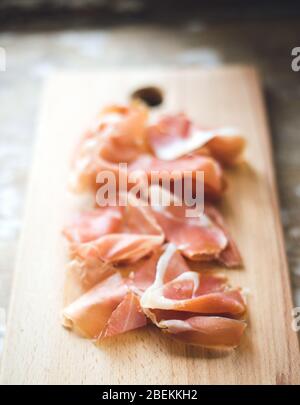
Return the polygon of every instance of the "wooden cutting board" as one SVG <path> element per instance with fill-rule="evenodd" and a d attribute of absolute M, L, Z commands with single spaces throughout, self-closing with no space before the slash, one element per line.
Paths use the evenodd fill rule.
<path fill-rule="evenodd" d="M 297 335 L 292 329 L 292 305 L 288 273 L 278 208 L 269 133 L 260 86 L 255 72 L 252 68 L 232 67 L 215 70 L 198 70 L 143 72 L 103 72 L 82 74 L 72 73 L 59 74 L 49 81 L 44 99 L 32 176 L 27 203 L 26 215 L 14 282 L 2 369 L 2 382 L 22 384 L 108 384 L 112 383 L 161 384 L 281 384 L 300 383 L 300 361 Z M 61 236 L 61 228 L 74 209 L 74 198 L 66 192 L 70 155 L 81 130 L 102 106 L 107 103 L 127 101 L 132 91 L 144 85 L 160 86 L 165 95 L 163 107 L 157 110 L 175 111 L 184 110 L 202 125 L 232 125 L 239 128 L 248 140 L 247 163 L 228 173 L 229 188 L 223 203 L 223 211 L 245 259 L 245 270 L 227 271 L 232 283 L 248 288 L 249 325 L 241 346 L 235 351 L 218 353 L 194 347 L 187 347 L 168 338 L 151 327 L 126 334 L 103 343 L 100 349 L 60 327 L 60 315 L 66 258 L 66 246 Z"/>

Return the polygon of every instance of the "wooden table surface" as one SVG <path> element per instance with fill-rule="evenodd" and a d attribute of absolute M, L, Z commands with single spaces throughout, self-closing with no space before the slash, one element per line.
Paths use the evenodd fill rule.
<path fill-rule="evenodd" d="M 43 81 L 52 73 L 60 69 L 88 70 L 98 68 L 160 66 L 185 67 L 194 66 L 215 67 L 230 63 L 245 63 L 255 65 L 262 74 L 273 139 L 275 161 L 287 253 L 293 282 L 295 302 L 300 305 L 300 274 L 300 133 L 300 72 L 293 72 L 291 68 L 291 49 L 299 45 L 300 31 L 299 21 L 281 19 L 221 21 L 208 22 L 195 14 L 187 14 L 180 21 L 161 24 L 140 21 L 135 23 L 96 25 L 91 28 L 83 27 L 79 29 L 64 21 L 64 25 L 54 27 L 38 26 L 31 30 L 27 28 L 0 32 L 0 46 L 6 49 L 7 57 L 7 71 L 0 73 L 0 276 L 0 306 L 6 310 L 8 306 L 17 242 L 22 221 L 24 196 L 32 157 L 37 115 Z M 4 314 L 0 311 L 0 324 Z"/>

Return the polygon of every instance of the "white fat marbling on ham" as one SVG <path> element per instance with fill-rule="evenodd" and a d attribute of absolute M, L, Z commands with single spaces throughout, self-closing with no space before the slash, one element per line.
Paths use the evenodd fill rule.
<path fill-rule="evenodd" d="M 178 250 L 174 244 L 169 244 L 157 263 L 157 267 L 155 280 L 153 284 L 145 291 L 141 298 L 141 304 L 142 308 L 163 309 L 168 310 L 175 309 L 176 305 L 179 303 L 175 300 L 164 297 L 163 293 L 164 281 L 164 277 L 168 269 L 168 266 L 174 254 Z M 189 271 L 181 274 L 172 281 L 176 281 L 191 280 L 193 283 L 193 297 L 199 286 L 199 274 L 193 271 Z"/>

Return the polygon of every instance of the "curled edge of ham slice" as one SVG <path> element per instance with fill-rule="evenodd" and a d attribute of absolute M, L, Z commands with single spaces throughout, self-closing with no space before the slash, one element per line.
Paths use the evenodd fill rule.
<path fill-rule="evenodd" d="M 196 152 L 206 154 L 207 152 L 221 163 L 227 165 L 235 164 L 240 158 L 245 147 L 245 141 L 238 130 L 234 128 L 227 127 L 208 129 L 202 129 L 191 122 L 182 112 L 181 114 L 167 115 L 162 118 L 155 124 L 149 126 L 147 131 L 148 141 L 154 152 L 157 157 L 163 160 L 172 160 L 177 159 L 187 154 Z"/>
<path fill-rule="evenodd" d="M 206 300 L 215 299 L 215 295 L 219 294 L 224 297 L 228 291 L 225 288 L 224 282 L 225 280 L 221 278 L 217 279 L 217 291 L 204 293 L 197 296 L 195 295 L 201 284 L 201 274 L 189 271 L 180 274 L 168 283 L 183 281 L 192 282 L 192 297 L 189 299 L 169 299 L 164 296 L 164 290 L 167 285 L 163 281 L 167 272 L 170 261 L 174 260 L 174 256 L 179 255 L 175 245 L 169 244 L 163 254 L 158 261 L 156 275 L 154 283 L 144 291 L 141 297 L 140 303 L 144 311 L 154 324 L 165 332 L 186 343 L 209 348 L 233 348 L 239 345 L 242 336 L 246 326 L 246 322 L 223 315 L 224 308 L 230 308 L 220 299 L 217 304 L 221 306 L 220 314 L 209 314 L 197 313 L 199 302 L 204 296 Z M 233 311 L 237 310 L 237 312 L 225 315 L 231 315 L 239 317 L 245 313 L 246 309 L 244 299 L 238 290 L 231 290 L 236 294 L 232 299 L 237 301 L 230 306 Z M 184 315 L 184 311 L 188 311 L 186 318 Z M 200 311 L 203 311 L 203 306 L 200 305 Z M 160 320 L 156 317 L 160 314 Z M 164 319 L 164 315 L 168 318 L 172 319 Z M 215 306 L 214 311 L 218 312 Z"/>
<path fill-rule="evenodd" d="M 237 245 L 228 230 L 221 214 L 218 209 L 210 205 L 206 205 L 205 210 L 206 213 L 209 217 L 224 233 L 227 238 L 228 242 L 226 247 L 220 254 L 217 260 L 226 266 L 226 267 L 231 268 L 237 268 L 243 266 L 243 260 Z"/>

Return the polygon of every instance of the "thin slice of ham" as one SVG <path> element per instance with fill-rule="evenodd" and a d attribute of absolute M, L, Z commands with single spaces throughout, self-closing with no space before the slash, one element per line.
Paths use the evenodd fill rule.
<path fill-rule="evenodd" d="M 147 321 L 140 307 L 138 298 L 131 292 L 125 279 L 118 273 L 116 273 L 111 276 L 91 289 L 69 305 L 63 311 L 63 324 L 65 327 L 73 330 L 81 336 L 98 341 L 104 338 L 129 331 L 144 326 Z"/>
<path fill-rule="evenodd" d="M 221 275 L 184 271 L 165 282 L 166 276 L 171 274 L 170 270 L 177 261 L 182 262 L 182 258 L 174 245 L 169 244 L 157 263 L 155 279 L 152 285 L 145 290 L 141 298 L 141 306 L 146 314 L 159 328 L 185 343 L 198 345 L 211 348 L 233 348 L 239 344 L 246 326 L 245 322 L 233 318 L 240 318 L 246 311 L 245 303 L 239 289 L 229 289 L 225 277 Z"/>
<path fill-rule="evenodd" d="M 223 231 L 227 238 L 228 243 L 225 249 L 219 254 L 218 261 L 219 261 L 229 268 L 235 268 L 243 266 L 243 261 L 241 255 L 237 246 L 234 240 L 228 230 L 221 214 L 218 209 L 210 204 L 206 204 L 205 211 L 209 218 Z"/>
<path fill-rule="evenodd" d="M 165 332 L 170 334 L 174 338 L 186 344 L 196 345 L 207 348 L 230 349 L 237 347 L 240 343 L 247 324 L 243 321 L 217 316 L 194 316 L 185 320 L 164 320 L 159 323 L 159 327 Z"/>
<path fill-rule="evenodd" d="M 158 122 L 148 127 L 147 135 L 149 143 L 156 157 L 163 160 L 173 160 L 193 152 L 205 153 L 209 153 L 220 162 L 227 165 L 234 164 L 238 161 L 245 147 L 245 141 L 236 129 L 227 127 L 223 128 L 203 129 L 192 123 L 185 114 L 180 113 L 175 115 L 167 115 L 158 120 Z"/>
<path fill-rule="evenodd" d="M 102 339 L 120 334 L 145 326 L 147 323 L 147 319 L 140 305 L 139 299 L 137 295 L 129 290 L 125 297 L 122 301 L 112 313 L 111 317 L 107 323 L 106 327 L 100 335 L 100 339 Z"/>
<path fill-rule="evenodd" d="M 145 131 L 148 112 L 145 106 L 140 103 L 133 103 L 129 106 L 113 105 L 103 109 L 91 127 L 83 135 L 75 151 L 72 161 L 72 168 L 70 180 L 70 186 L 73 191 L 80 192 L 95 190 L 97 187 L 96 179 L 97 175 L 102 170 L 109 170 L 117 174 L 118 172 L 118 163 L 128 163 L 136 159 L 141 153 L 145 153 L 148 150 L 145 139 Z"/>
<path fill-rule="evenodd" d="M 205 195 L 214 199 L 218 198 L 222 194 L 226 187 L 222 169 L 216 160 L 210 157 L 204 156 L 188 156 L 172 161 L 165 161 L 152 156 L 144 154 L 140 156 L 128 166 L 131 173 L 136 170 L 142 170 L 148 177 L 152 184 L 158 178 L 161 183 L 165 181 L 170 182 L 171 186 L 177 181 L 185 181 L 187 185 L 190 180 L 194 191 L 196 186 L 197 176 L 197 172 L 203 172 L 204 189 Z"/>
<path fill-rule="evenodd" d="M 63 325 L 74 330 L 74 331 L 83 336 L 92 339 L 98 339 L 101 333 L 105 328 L 109 320 L 112 313 L 124 298 L 128 291 L 128 287 L 119 273 L 115 273 L 110 277 L 98 284 L 69 305 L 63 311 Z"/>
<path fill-rule="evenodd" d="M 192 260 L 203 261 L 207 261 L 217 259 L 221 253 L 226 247 L 228 243 L 228 239 L 222 230 L 218 227 L 204 214 L 200 214 L 200 218 L 189 218 L 182 214 L 182 207 L 177 207 L 165 207 L 162 209 L 154 209 L 153 211 L 157 221 L 161 227 L 168 241 L 176 244 L 176 245 L 183 255 Z"/>
<path fill-rule="evenodd" d="M 122 211 L 121 207 L 98 207 L 100 208 L 82 212 L 76 215 L 68 226 L 64 227 L 63 233 L 69 241 L 73 242 L 82 243 L 88 242 L 110 233 L 116 233 L 121 228 L 123 220 Z"/>
<path fill-rule="evenodd" d="M 92 257 L 83 260 L 79 258 L 70 261 L 67 266 L 64 287 L 64 304 L 67 305 L 74 301 L 86 292 L 99 283 L 111 275 L 116 271 L 114 267 L 109 263 L 105 263 L 97 258 Z"/>
<path fill-rule="evenodd" d="M 186 216 L 189 208 L 185 205 L 177 206 L 178 201 L 175 196 L 160 188 L 151 186 L 150 195 L 156 195 L 160 193 L 159 202 L 166 201 L 170 201 L 169 205 L 165 207 L 162 203 L 152 204 L 152 210 L 157 222 L 164 232 L 167 241 L 174 243 L 184 256 L 191 260 L 198 261 L 207 261 L 216 260 L 231 268 L 242 266 L 242 260 L 237 247 L 228 230 L 227 229 L 221 214 L 215 207 L 210 204 L 206 204 L 203 212 L 199 211 L 195 217 Z"/>
<path fill-rule="evenodd" d="M 132 270 L 130 276 L 133 286 L 143 292 L 153 284 L 155 280 L 157 272 L 157 265 L 160 258 L 164 251 L 164 247 L 160 247 L 148 258 L 142 261 L 138 262 Z M 168 263 L 167 271 L 163 274 L 163 283 L 167 283 L 180 275 L 185 272 L 187 272 L 190 270 L 186 262 L 182 256 L 177 251 L 170 259 Z"/>
<path fill-rule="evenodd" d="M 72 243 L 70 249 L 72 258 L 88 259 L 93 258 L 97 258 L 101 261 L 111 263 L 133 263 L 150 253 L 163 243 L 164 239 L 164 235 L 161 229 L 157 223 L 149 207 L 143 206 L 142 201 L 139 201 L 136 197 L 129 193 L 127 197 L 128 206 L 124 207 L 124 214 L 121 228 L 119 228 L 117 233 L 111 233 L 103 235 L 96 239 L 85 243 Z"/>
<path fill-rule="evenodd" d="M 219 281 L 222 288 L 209 290 L 205 289 L 205 294 L 201 289 L 202 279 L 209 276 L 204 276 L 199 272 L 189 271 L 185 271 L 166 283 L 164 282 L 166 275 L 170 272 L 169 264 L 171 260 L 181 260 L 175 245 L 169 244 L 166 250 L 158 261 L 156 271 L 155 281 L 143 294 L 141 298 L 141 304 L 143 308 L 169 310 L 190 312 L 202 314 L 225 314 L 229 316 L 238 317 L 244 314 L 246 309 L 244 300 L 239 290 L 237 289 L 224 288 L 224 280 L 216 278 L 216 285 Z"/>
<path fill-rule="evenodd" d="M 172 187 L 175 181 L 182 181 L 191 182 L 192 191 L 196 190 L 197 173 L 204 173 L 199 180 L 204 182 L 204 191 L 206 196 L 212 199 L 218 199 L 222 194 L 226 188 L 226 182 L 224 178 L 223 171 L 217 161 L 211 157 L 203 156 L 188 156 L 169 162 L 158 159 L 146 153 L 139 155 L 136 159 L 129 163 L 127 167 L 121 166 L 117 163 L 106 160 L 99 156 L 87 156 L 83 159 L 77 162 L 77 169 L 72 171 L 71 182 L 71 188 L 77 192 L 92 191 L 94 192 L 104 185 L 107 178 L 108 173 L 115 183 L 118 191 L 120 191 L 120 183 L 129 190 L 140 182 L 146 178 L 150 183 L 157 181 L 162 182 L 169 181 Z M 105 181 L 102 181 L 102 174 L 106 172 Z M 119 163 L 125 163 L 121 159 Z"/>

